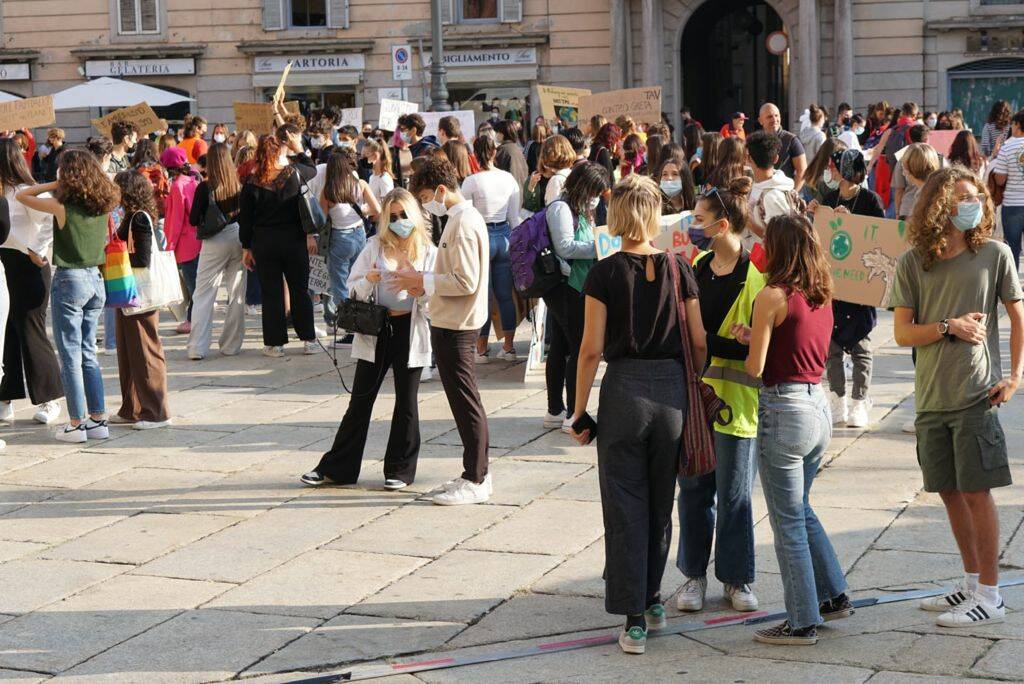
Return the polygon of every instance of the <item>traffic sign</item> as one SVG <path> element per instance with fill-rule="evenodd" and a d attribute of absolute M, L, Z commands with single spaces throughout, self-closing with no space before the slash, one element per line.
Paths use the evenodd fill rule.
<path fill-rule="evenodd" d="M 393 45 L 392 51 L 393 79 L 397 81 L 412 80 L 411 67 L 411 47 L 408 45 Z"/>

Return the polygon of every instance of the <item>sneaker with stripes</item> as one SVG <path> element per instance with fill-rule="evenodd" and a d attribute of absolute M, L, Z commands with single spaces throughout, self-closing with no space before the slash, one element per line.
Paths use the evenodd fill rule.
<path fill-rule="evenodd" d="M 920 608 L 927 611 L 943 613 L 947 612 L 966 601 L 972 593 L 963 582 L 946 594 L 942 595 L 925 598 L 920 601 Z"/>
<path fill-rule="evenodd" d="M 970 627 L 1002 622 L 1005 616 L 1005 605 L 1001 600 L 998 606 L 987 605 L 977 593 L 973 593 L 964 601 L 957 606 L 939 616 L 936 621 L 937 625 L 945 627 Z"/>

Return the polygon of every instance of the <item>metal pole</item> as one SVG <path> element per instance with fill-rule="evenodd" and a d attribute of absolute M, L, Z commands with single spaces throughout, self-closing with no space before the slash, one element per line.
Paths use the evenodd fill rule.
<path fill-rule="evenodd" d="M 431 0 L 432 56 L 432 63 L 430 69 L 431 76 L 430 111 L 451 111 L 452 107 L 448 102 L 448 94 L 446 80 L 446 71 L 443 58 L 442 15 L 441 0 Z"/>

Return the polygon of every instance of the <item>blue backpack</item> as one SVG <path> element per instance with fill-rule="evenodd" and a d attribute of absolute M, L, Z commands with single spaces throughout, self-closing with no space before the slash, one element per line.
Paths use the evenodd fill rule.
<path fill-rule="evenodd" d="M 511 232 L 509 251 L 514 287 L 523 298 L 540 298 L 565 280 L 557 257 L 553 250 L 546 219 L 546 207 L 529 217 Z"/>

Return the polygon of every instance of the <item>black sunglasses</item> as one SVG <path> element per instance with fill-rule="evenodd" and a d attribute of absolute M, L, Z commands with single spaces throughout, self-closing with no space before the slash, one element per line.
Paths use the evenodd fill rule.
<path fill-rule="evenodd" d="M 723 212 L 728 213 L 723 200 L 721 196 L 717 187 L 713 187 L 700 195 L 699 199 L 706 200 L 713 196 L 715 197 L 722 208 Z"/>

